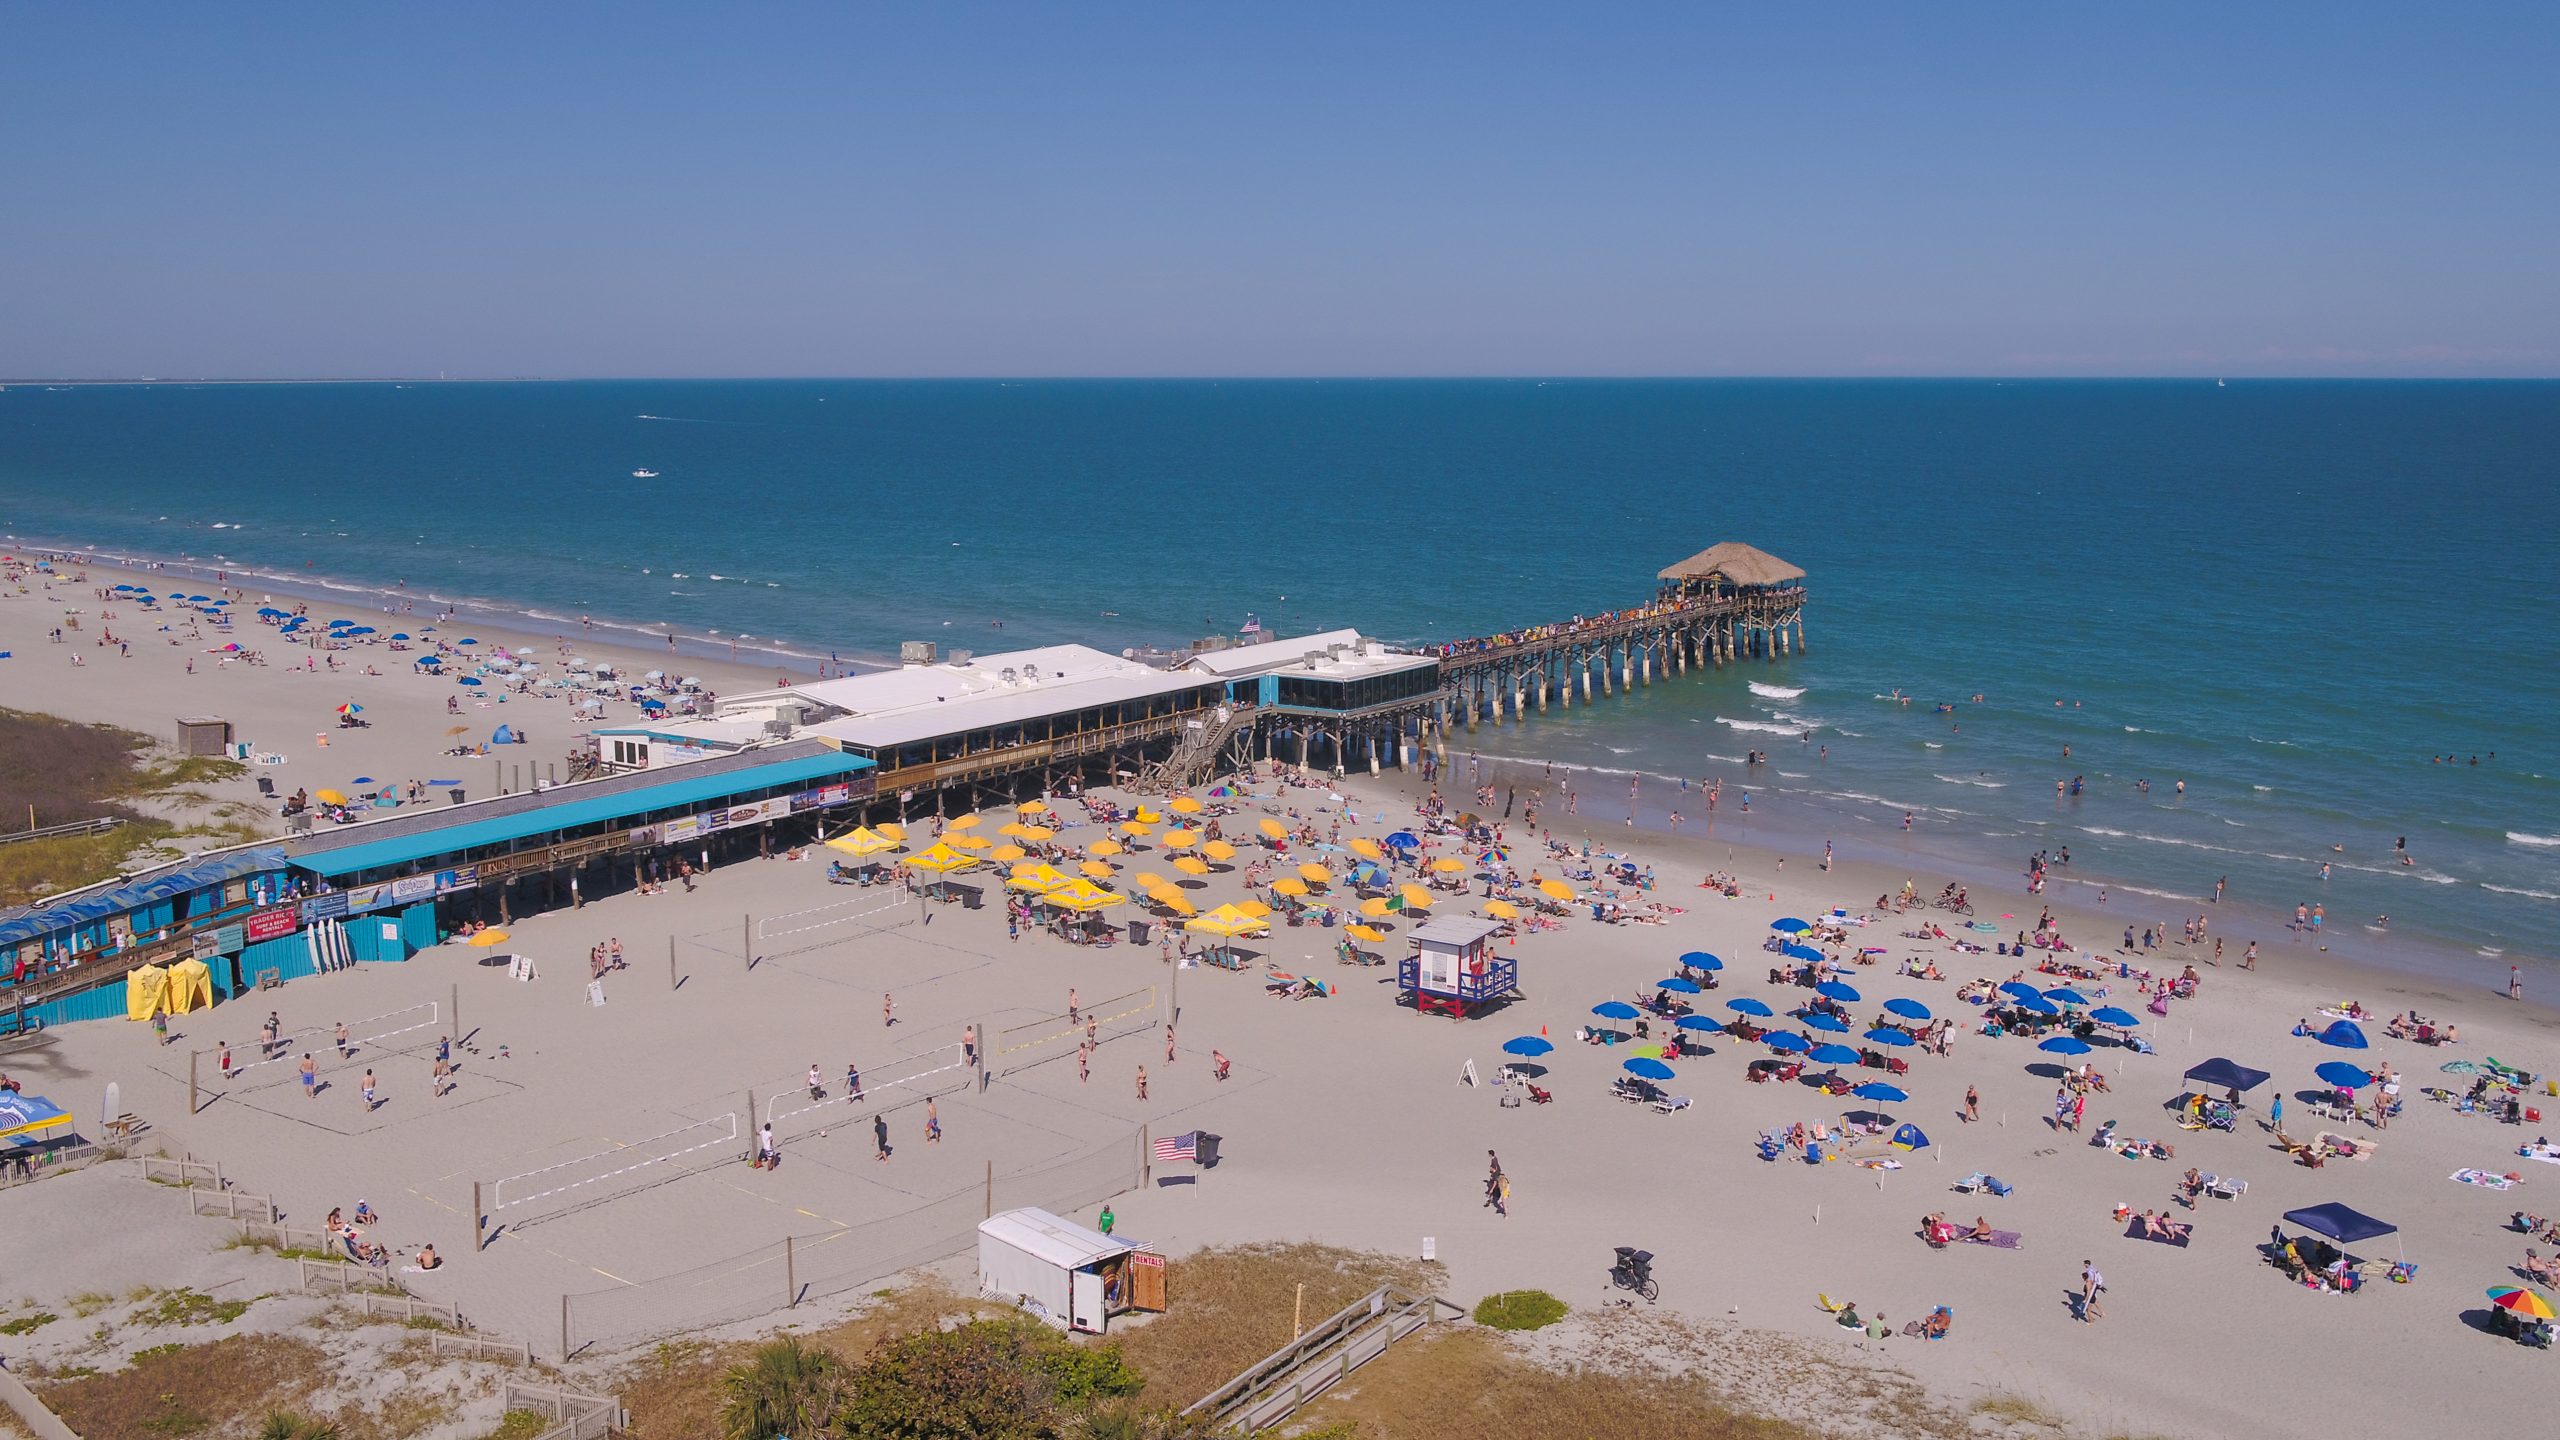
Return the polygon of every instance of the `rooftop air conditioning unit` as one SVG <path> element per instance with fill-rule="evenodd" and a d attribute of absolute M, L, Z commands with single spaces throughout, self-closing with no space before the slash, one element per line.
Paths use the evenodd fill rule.
<path fill-rule="evenodd" d="M 967 649 L 954 649 L 949 653 L 948 664 L 957 667 L 966 667 L 971 661 L 975 652 Z"/>
<path fill-rule="evenodd" d="M 1036 682 L 1039 677 L 1037 666 L 1026 664 L 1021 667 L 1021 673 L 1024 680 L 1028 682 Z"/>
<path fill-rule="evenodd" d="M 1318 669 L 1327 657 L 1324 652 L 1316 651 L 1312 651 L 1303 653 L 1302 660 L 1304 667 L 1309 670 Z"/>
<path fill-rule="evenodd" d="M 938 645 L 933 641 L 910 641 L 901 643 L 900 652 L 901 664 L 908 666 L 922 666 L 935 664 L 938 658 Z"/>
<path fill-rule="evenodd" d="M 1337 661 L 1344 659 L 1354 651 L 1354 647 L 1337 643 L 1328 647 L 1327 653 L 1330 658 Z"/>
<path fill-rule="evenodd" d="M 774 738 L 789 738 L 795 726 L 790 719 L 778 716 L 763 723 L 763 733 Z"/>

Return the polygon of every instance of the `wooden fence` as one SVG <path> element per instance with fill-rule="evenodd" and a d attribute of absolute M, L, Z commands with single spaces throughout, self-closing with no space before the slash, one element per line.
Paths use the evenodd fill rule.
<path fill-rule="evenodd" d="M 207 1190 L 200 1187 L 190 1187 L 186 1192 L 191 1214 L 202 1216 L 212 1215 L 235 1220 L 251 1218 L 267 1223 L 276 1222 L 279 1213 L 271 1197 L 232 1190 Z"/>
<path fill-rule="evenodd" d="M 520 1384 L 510 1381 L 502 1385 L 502 1411 L 528 1411 L 544 1415 L 556 1422 L 552 1428 L 537 1435 L 532 1440 L 602 1440 L 628 1423 L 617 1396 L 595 1396 L 548 1386 Z"/>

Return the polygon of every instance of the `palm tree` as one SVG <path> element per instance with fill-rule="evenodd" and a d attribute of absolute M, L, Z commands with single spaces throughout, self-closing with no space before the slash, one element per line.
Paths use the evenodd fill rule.
<path fill-rule="evenodd" d="M 723 1430 L 730 1440 L 772 1440 L 778 1436 L 816 1436 L 832 1423 L 844 1392 L 844 1376 L 840 1362 L 829 1352 L 805 1345 L 798 1337 L 783 1336 L 758 1347 L 749 1363 L 730 1369 L 724 1378 Z"/>

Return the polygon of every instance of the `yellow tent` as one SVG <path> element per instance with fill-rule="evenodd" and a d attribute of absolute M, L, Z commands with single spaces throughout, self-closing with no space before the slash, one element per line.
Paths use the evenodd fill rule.
<path fill-rule="evenodd" d="M 1258 821 L 1258 827 L 1265 836 L 1275 840 L 1286 840 L 1288 833 L 1287 828 L 1277 819 L 1266 817 Z"/>
<path fill-rule="evenodd" d="M 1202 802 L 1195 798 L 1187 796 L 1177 796 L 1169 802 L 1168 808 L 1176 814 L 1197 814 L 1203 809 Z"/>
<path fill-rule="evenodd" d="M 1245 913 L 1234 905 L 1223 905 L 1210 913 L 1188 921 L 1184 928 L 1192 932 L 1230 938 L 1267 931 L 1269 927 L 1267 919 Z"/>
<path fill-rule="evenodd" d="M 1046 864 L 1028 864 L 1016 868 L 1007 881 L 1007 887 L 1041 893 L 1049 892 L 1070 882 L 1071 877 Z"/>
<path fill-rule="evenodd" d="M 858 827 L 854 830 L 826 842 L 827 847 L 860 857 L 881 853 L 895 848 L 899 842 L 878 831 L 867 827 Z"/>
<path fill-rule="evenodd" d="M 1235 858 L 1237 851 L 1235 846 L 1224 840 L 1210 840 L 1201 847 L 1203 855 L 1214 861 L 1229 861 Z"/>
<path fill-rule="evenodd" d="M 1362 838 L 1355 838 L 1348 842 L 1348 848 L 1353 853 L 1372 860 L 1384 860 L 1382 848 L 1375 842 Z"/>
<path fill-rule="evenodd" d="M 166 1007 L 167 972 L 161 966 L 146 964 L 127 973 L 128 1019 L 138 1021 L 147 1021 Z"/>
<path fill-rule="evenodd" d="M 1407 909 L 1424 909 L 1431 908 L 1435 898 L 1427 891 L 1420 887 L 1408 884 L 1400 887 L 1399 894 Z"/>
<path fill-rule="evenodd" d="M 1193 856 L 1184 855 L 1177 857 L 1171 862 L 1174 868 L 1187 874 L 1198 876 L 1210 874 L 1210 866 L 1205 861 Z"/>
<path fill-rule="evenodd" d="M 904 857 L 901 864 L 934 873 L 952 873 L 972 867 L 979 863 L 975 857 L 957 851 L 945 844 L 938 843 L 925 852 Z"/>
<path fill-rule="evenodd" d="M 191 956 L 177 961 L 168 967 L 165 997 L 166 1009 L 172 1014 L 184 1014 L 192 1010 L 210 1008 L 214 1002 L 210 980 L 210 970 L 203 962 Z"/>
<path fill-rule="evenodd" d="M 1126 897 L 1099 887 L 1086 880 L 1075 879 L 1043 895 L 1042 902 L 1081 912 L 1088 913 L 1125 902 Z"/>
<path fill-rule="evenodd" d="M 1519 912 L 1516 907 L 1507 902 L 1495 900 L 1487 903 L 1485 907 L 1485 913 L 1492 918 L 1511 920 L 1519 918 Z"/>

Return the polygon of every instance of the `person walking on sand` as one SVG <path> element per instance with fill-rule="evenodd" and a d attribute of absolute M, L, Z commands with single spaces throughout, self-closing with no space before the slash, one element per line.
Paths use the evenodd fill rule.
<path fill-rule="evenodd" d="M 1977 1088 L 1969 1083 L 1965 1093 L 1963 1105 L 1964 1119 L 1969 1123 L 1979 1122 L 1979 1097 Z"/>
<path fill-rule="evenodd" d="M 2106 1287 L 2103 1275 L 2094 1265 L 2093 1261 L 2084 1260 L 2081 1289 L 2081 1314 L 2079 1318 L 2085 1323 L 2092 1323 L 2099 1318 L 2103 1318 L 2103 1310 L 2100 1299 Z"/>
<path fill-rule="evenodd" d="M 888 1130 L 882 1115 L 875 1113 L 873 1125 L 875 1137 L 875 1162 L 886 1162 L 889 1158 Z"/>
<path fill-rule="evenodd" d="M 2511 965 L 2511 973 L 2507 993 L 2509 1000 L 2517 1002 L 2522 1002 L 2522 983 L 2520 966 Z"/>
<path fill-rule="evenodd" d="M 372 1069 L 368 1067 L 365 1071 L 360 1082 L 362 1097 L 366 1108 L 369 1113 L 378 1108 L 376 1079 Z"/>
<path fill-rule="evenodd" d="M 336 1025 L 334 1035 L 337 1051 L 343 1060 L 351 1055 L 348 1025 L 342 1021 Z"/>
<path fill-rule="evenodd" d="M 1176 1061 L 1175 1025 L 1168 1020 L 1164 1030 L 1165 1038 L 1165 1063 L 1169 1066 Z"/>
<path fill-rule="evenodd" d="M 1137 1068 L 1135 1077 L 1136 1091 L 1136 1098 L 1141 1101 L 1148 1100 L 1148 1080 L 1146 1068 L 1142 1064 Z"/>
<path fill-rule="evenodd" d="M 976 1029 L 974 1023 L 964 1026 L 964 1063 L 972 1067 L 976 1066 L 978 1062 Z"/>
<path fill-rule="evenodd" d="M 1067 998 L 1067 1013 L 1071 1026 L 1081 1021 L 1081 1012 L 1079 996 L 1076 987 L 1071 986 Z"/>
<path fill-rule="evenodd" d="M 1088 1083 L 1090 1072 L 1089 1068 L 1092 1049 L 1090 1043 L 1079 1044 L 1077 1053 L 1078 1057 L 1080 1083 Z"/>
<path fill-rule="evenodd" d="M 1511 1188 L 1507 1174 L 1497 1175 L 1494 1182 L 1491 1200 L 1498 1217 L 1508 1218 L 1508 1200 Z"/>
<path fill-rule="evenodd" d="M 846 1099 L 847 1103 L 859 1103 L 863 1098 L 860 1076 L 857 1064 L 849 1060 L 846 1066 L 845 1081 Z"/>
<path fill-rule="evenodd" d="M 884 1028 L 894 1026 L 894 1001 L 891 994 L 884 992 L 882 1009 Z"/>
<path fill-rule="evenodd" d="M 316 1098 L 317 1088 L 316 1064 L 310 1052 L 305 1052 L 299 1066 L 300 1081 L 308 1098 Z"/>
<path fill-rule="evenodd" d="M 2258 942 L 2254 940 L 2248 944 L 2241 962 L 2241 967 L 2245 970 L 2255 970 L 2258 956 Z"/>
<path fill-rule="evenodd" d="M 935 1100 L 928 1097 L 925 1114 L 925 1139 L 928 1144 L 940 1144 L 942 1137 Z"/>
<path fill-rule="evenodd" d="M 233 1066 L 231 1050 L 226 1041 L 220 1041 L 218 1064 L 221 1076 L 226 1081 L 231 1077 Z"/>

